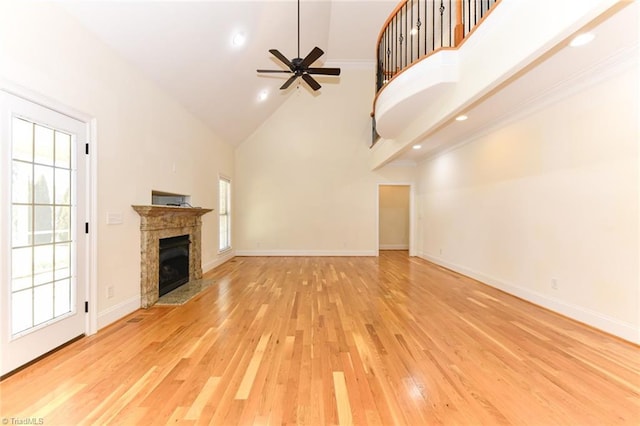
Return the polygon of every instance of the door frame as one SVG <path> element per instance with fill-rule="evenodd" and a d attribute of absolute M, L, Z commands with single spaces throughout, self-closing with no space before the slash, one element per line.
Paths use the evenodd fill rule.
<path fill-rule="evenodd" d="M 91 335 L 97 333 L 98 325 L 97 257 L 98 252 L 97 189 L 97 119 L 93 116 L 78 110 L 50 97 L 41 94 L 16 84 L 0 78 L 0 90 L 33 103 L 67 116 L 84 123 L 90 150 L 89 155 L 84 157 L 87 182 L 84 196 L 87 210 L 86 216 L 90 226 L 84 256 L 86 260 L 85 287 L 85 297 L 89 304 L 89 311 L 85 318 L 85 335 Z M 10 225 L 10 214 L 7 206 L 0 206 L 0 234 L 9 236 Z M 8 252 L 4 244 L 0 244 L 0 269 L 7 271 Z M 6 194 L 10 187 L 10 170 L 7 170 L 1 180 L 2 192 Z M 8 146 L 2 146 L 0 153 L 0 162 L 5 163 L 9 161 L 10 152 Z M 1 293 L 0 298 L 5 297 Z"/>
<path fill-rule="evenodd" d="M 380 186 L 409 186 L 409 256 L 413 257 L 417 256 L 415 245 L 416 238 L 415 203 L 415 185 L 411 182 L 379 182 L 376 187 L 376 256 L 379 256 L 380 247 Z"/>

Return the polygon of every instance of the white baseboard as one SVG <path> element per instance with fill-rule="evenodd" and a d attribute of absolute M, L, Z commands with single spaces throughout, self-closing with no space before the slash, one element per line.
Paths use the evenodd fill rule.
<path fill-rule="evenodd" d="M 342 251 L 322 250 L 238 250 L 234 253 L 237 256 L 307 256 L 311 257 L 318 256 L 334 256 L 339 257 L 362 256 L 377 256 L 377 251 L 366 250 L 360 251 L 350 251 L 346 250 Z"/>
<path fill-rule="evenodd" d="M 135 311 L 141 307 L 141 301 L 139 295 L 126 300 L 103 311 L 98 314 L 98 330 L 101 329 L 114 322 Z"/>
<path fill-rule="evenodd" d="M 230 251 L 222 254 L 216 258 L 207 262 L 202 264 L 202 268 L 203 272 L 207 272 L 215 268 L 232 259 L 236 255 L 234 251 Z"/>
<path fill-rule="evenodd" d="M 379 249 L 382 250 L 407 250 L 409 249 L 409 245 L 407 244 L 380 244 Z"/>
<path fill-rule="evenodd" d="M 141 301 L 139 296 L 136 296 L 115 305 L 98 314 L 97 325 L 98 330 L 99 330 L 135 311 L 141 307 Z M 208 271 L 220 265 L 233 258 L 235 253 L 229 252 L 203 265 L 203 271 Z"/>
<path fill-rule="evenodd" d="M 598 312 L 541 294 L 537 292 L 503 281 L 482 273 L 447 261 L 441 258 L 420 252 L 419 257 L 442 266 L 496 288 L 535 304 L 606 332 L 636 344 L 640 344 L 640 330 L 632 324 L 623 322 Z"/>

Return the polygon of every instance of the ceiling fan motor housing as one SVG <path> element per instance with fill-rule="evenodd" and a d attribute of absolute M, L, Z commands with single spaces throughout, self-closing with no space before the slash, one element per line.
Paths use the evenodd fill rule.
<path fill-rule="evenodd" d="M 293 66 L 292 71 L 297 69 L 301 67 L 303 60 L 302 58 L 293 58 L 291 61 L 291 62 Z"/>

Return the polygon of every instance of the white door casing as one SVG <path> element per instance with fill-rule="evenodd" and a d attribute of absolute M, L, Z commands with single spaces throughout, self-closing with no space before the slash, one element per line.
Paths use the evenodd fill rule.
<path fill-rule="evenodd" d="M 0 199 L 0 320 L 0 375 L 4 375 L 88 331 L 84 307 L 88 288 L 89 245 L 85 230 L 89 209 L 87 162 L 84 150 L 89 128 L 86 123 L 0 90 L 0 171 Z M 23 142 L 31 137 L 31 148 Z"/>

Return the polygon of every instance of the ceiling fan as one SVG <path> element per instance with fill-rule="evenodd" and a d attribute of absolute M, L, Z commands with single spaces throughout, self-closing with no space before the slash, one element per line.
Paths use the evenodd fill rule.
<path fill-rule="evenodd" d="M 276 49 L 271 49 L 268 51 L 277 58 L 289 68 L 288 70 L 268 70 L 258 69 L 257 73 L 281 73 L 294 74 L 279 88 L 282 90 L 286 89 L 300 76 L 315 91 L 322 87 L 311 75 L 323 75 L 340 76 L 340 68 L 313 68 L 309 66 L 325 53 L 319 47 L 315 47 L 304 59 L 300 57 L 300 0 L 298 0 L 298 53 L 297 57 L 290 60 Z"/>

